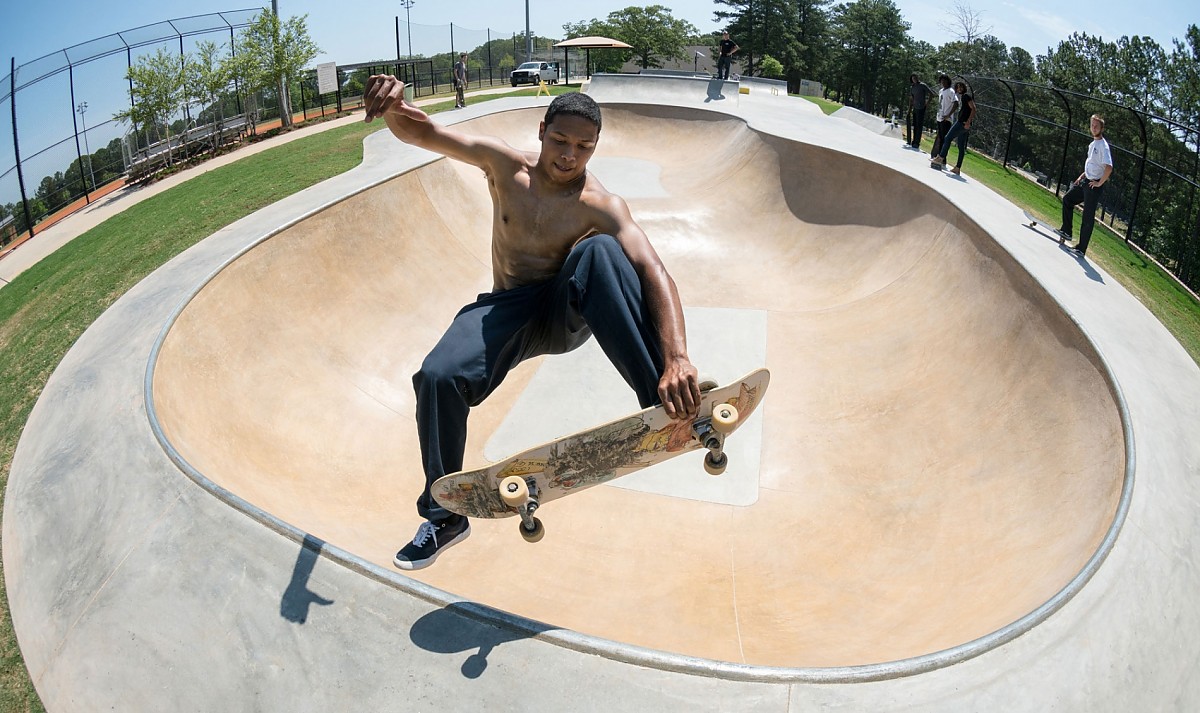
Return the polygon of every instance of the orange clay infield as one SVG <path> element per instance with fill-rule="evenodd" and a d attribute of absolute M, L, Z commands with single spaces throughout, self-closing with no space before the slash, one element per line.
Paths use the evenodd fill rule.
<path fill-rule="evenodd" d="M 521 541 L 510 520 L 474 520 L 472 536 L 413 577 L 466 598 L 556 626 L 649 648 L 726 661 L 785 667 L 826 667 L 891 661 L 946 649 L 994 632 L 1048 601 L 1079 572 L 1101 543 L 1117 509 L 1126 459 L 1117 405 L 1093 350 L 1067 316 L 1014 261 L 955 207 L 919 182 L 853 157 L 756 133 L 738 120 L 680 109 L 608 107 L 597 158 L 644 173 L 626 199 L 672 274 L 688 309 L 721 308 L 763 318 L 771 392 L 760 408 L 762 427 L 754 502 L 735 505 L 601 486 L 546 507 L 547 537 L 536 545 Z M 418 527 L 414 503 L 423 483 L 410 378 L 459 308 L 490 288 L 490 196 L 480 170 L 440 159 L 314 215 L 240 256 L 205 286 L 184 310 L 162 345 L 153 393 L 164 433 L 185 459 L 208 478 L 277 517 L 384 568 Z M 544 359 L 524 363 L 471 417 L 465 466 L 485 465 L 484 448 L 533 381 Z M 495 114 L 458 125 L 533 150 L 541 108 Z M 562 399 L 589 408 L 585 397 L 561 392 Z"/>

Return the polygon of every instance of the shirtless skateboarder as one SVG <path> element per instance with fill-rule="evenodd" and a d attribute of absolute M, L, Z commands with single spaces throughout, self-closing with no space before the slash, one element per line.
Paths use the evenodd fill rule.
<path fill-rule="evenodd" d="M 424 520 L 412 541 L 395 554 L 395 566 L 409 571 L 431 565 L 441 551 L 465 539 L 470 531 L 468 520 L 443 509 L 429 494 L 435 479 L 462 469 L 469 409 L 481 403 L 519 362 L 539 355 L 564 353 L 582 345 L 592 334 L 634 392 L 643 408 L 661 403 L 672 418 L 694 418 L 701 400 L 697 372 L 687 354 L 684 319 L 676 285 L 622 198 L 608 192 L 585 168 L 596 150 L 601 128 L 600 108 L 585 93 L 560 94 L 550 105 L 538 130 L 540 152 L 521 152 L 496 137 L 468 135 L 431 121 L 423 111 L 403 101 L 404 84 L 391 75 L 370 76 L 364 98 L 367 122 L 382 117 L 397 139 L 481 168 L 486 175 L 493 202 L 492 254 L 494 289 L 463 308 L 413 378 L 417 401 L 416 417 L 426 483 L 416 505 Z"/>

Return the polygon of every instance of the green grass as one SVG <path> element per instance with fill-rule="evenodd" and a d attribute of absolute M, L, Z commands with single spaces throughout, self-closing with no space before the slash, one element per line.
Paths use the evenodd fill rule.
<path fill-rule="evenodd" d="M 382 126 L 361 122 L 313 135 L 263 152 L 199 176 L 134 206 L 78 237 L 0 289 L 0 494 L 6 487 L 19 434 L 52 371 L 84 330 L 120 296 L 172 257 L 226 225 L 265 206 L 360 164 L 363 138 Z M 1145 260 L 1105 228 L 1098 229 L 1088 254 L 1145 302 L 1200 363 L 1200 306 L 1151 263 Z M 0 587 L 0 713 L 44 710 L 29 679 L 12 629 L 5 592 Z M 1045 219 L 1058 215 L 1058 200 L 1034 183 L 974 154 L 968 154 L 963 172 Z M 533 88 L 502 95 L 481 95 L 467 98 L 470 105 L 504 96 L 534 96 Z M 432 114 L 453 107 L 453 98 L 423 108 Z M 841 105 L 806 96 L 829 114 Z M 555 95 L 576 89 L 554 86 L 549 89 Z"/>
<path fill-rule="evenodd" d="M 796 95 L 803 99 L 807 100 L 819 106 L 826 115 L 830 115 L 839 109 L 843 107 L 843 104 L 817 97 L 811 96 L 804 96 Z"/>
<path fill-rule="evenodd" d="M 1128 244 L 1105 224 L 1097 221 L 1087 252 L 1087 258 L 1102 267 L 1145 305 L 1175 337 L 1194 360 L 1200 365 L 1200 304 L 1164 270 Z M 1061 222 L 1061 200 L 1049 191 L 1018 173 L 969 150 L 963 165 L 963 174 L 987 186 L 1053 228 Z M 932 150 L 932 140 L 926 137 L 921 146 L 927 153 Z M 957 146 L 953 146 L 949 158 L 957 159 Z M 1078 209 L 1075 218 L 1076 236 L 1080 220 Z"/>

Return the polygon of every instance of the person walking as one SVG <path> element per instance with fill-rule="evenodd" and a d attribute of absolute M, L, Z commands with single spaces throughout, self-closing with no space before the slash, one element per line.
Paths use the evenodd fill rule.
<path fill-rule="evenodd" d="M 1093 139 L 1088 148 L 1084 169 L 1063 198 L 1061 227 L 1056 231 L 1063 243 L 1072 239 L 1074 207 L 1083 202 L 1083 213 L 1078 244 L 1068 247 L 1081 256 L 1085 254 L 1094 228 L 1095 212 L 1105 186 L 1113 172 L 1113 162 L 1110 145 L 1104 137 L 1105 121 L 1102 116 L 1094 114 L 1090 117 L 1089 128 Z"/>
<path fill-rule="evenodd" d="M 459 59 L 453 66 L 453 82 L 456 93 L 456 109 L 465 107 L 465 90 L 467 83 L 467 53 L 463 52 L 459 54 Z"/>

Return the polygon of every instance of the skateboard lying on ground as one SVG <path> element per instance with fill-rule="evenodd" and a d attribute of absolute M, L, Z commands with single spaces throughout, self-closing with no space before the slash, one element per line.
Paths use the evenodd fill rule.
<path fill-rule="evenodd" d="M 758 369 L 729 384 L 702 391 L 702 403 L 695 420 L 672 420 L 661 405 L 649 408 L 620 419 L 551 441 L 482 468 L 450 474 L 436 480 L 431 488 L 433 496 L 444 508 L 461 515 L 478 518 L 499 518 L 517 515 L 521 517 L 520 532 L 527 541 L 536 542 L 544 536 L 544 528 L 534 512 L 545 503 L 637 471 L 697 449 L 705 448 L 704 469 L 714 476 L 723 473 L 729 461 L 724 451 L 725 439 L 745 422 L 761 401 L 769 383 L 769 370 Z"/>

